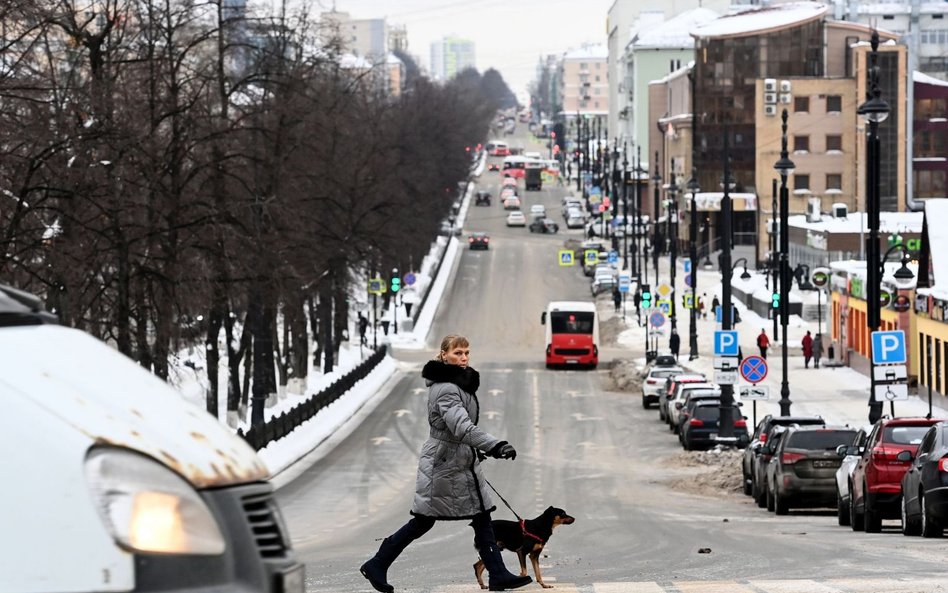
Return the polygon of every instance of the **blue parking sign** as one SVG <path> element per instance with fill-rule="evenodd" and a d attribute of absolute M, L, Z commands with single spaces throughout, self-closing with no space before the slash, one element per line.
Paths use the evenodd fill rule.
<path fill-rule="evenodd" d="M 907 361 L 904 331 L 900 330 L 894 331 L 876 331 L 871 333 L 872 347 L 872 362 L 874 365 L 881 364 L 905 364 Z"/>
<path fill-rule="evenodd" d="M 716 357 L 734 357 L 738 356 L 739 351 L 738 334 L 737 330 L 718 330 L 714 332 L 714 353 Z"/>
<path fill-rule="evenodd" d="M 614 250 L 608 252 L 607 261 L 609 264 L 617 263 L 618 259 L 618 252 Z"/>

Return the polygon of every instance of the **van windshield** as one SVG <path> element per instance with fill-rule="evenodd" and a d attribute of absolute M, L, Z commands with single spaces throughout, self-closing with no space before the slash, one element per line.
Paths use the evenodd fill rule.
<path fill-rule="evenodd" d="M 552 312 L 550 317 L 551 319 L 551 331 L 555 334 L 593 334 L 594 314 L 591 312 Z"/>

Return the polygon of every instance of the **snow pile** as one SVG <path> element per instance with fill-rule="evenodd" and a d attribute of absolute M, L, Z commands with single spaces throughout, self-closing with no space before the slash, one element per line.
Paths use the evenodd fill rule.
<path fill-rule="evenodd" d="M 689 468 L 705 468 L 696 473 L 691 471 L 686 475 L 668 480 L 668 485 L 677 491 L 708 496 L 719 496 L 723 494 L 742 494 L 742 472 L 741 468 L 743 449 L 738 449 L 719 446 L 705 451 L 683 452 L 668 458 L 664 464 L 672 467 Z"/>
<path fill-rule="evenodd" d="M 607 389 L 611 391 L 641 392 L 642 386 L 642 368 L 635 360 L 627 359 L 616 360 L 610 370 L 609 377 L 611 384 Z"/>

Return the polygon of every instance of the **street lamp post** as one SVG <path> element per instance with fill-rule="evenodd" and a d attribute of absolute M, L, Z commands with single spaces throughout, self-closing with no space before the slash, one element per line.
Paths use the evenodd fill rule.
<path fill-rule="evenodd" d="M 633 255 L 636 259 L 641 252 L 641 266 L 639 270 L 644 279 L 644 283 L 649 284 L 648 271 L 646 254 L 644 252 L 644 247 L 641 243 L 639 229 L 642 216 L 641 189 L 641 146 L 637 146 L 636 162 L 634 167 L 635 183 L 635 194 L 634 198 L 635 208 L 633 230 Z M 635 264 L 638 266 L 639 262 Z"/>
<path fill-rule="evenodd" d="M 670 284 L 673 289 L 670 307 L 670 320 L 672 333 L 677 332 L 677 323 L 676 288 L 678 228 L 678 213 L 677 196 L 680 191 L 673 174 L 667 192 L 669 199 L 669 206 L 666 214 L 669 222 L 667 226 L 670 239 Z"/>
<path fill-rule="evenodd" d="M 787 178 L 793 171 L 795 167 L 794 163 L 790 160 L 787 145 L 787 130 L 788 110 L 782 109 L 782 131 L 780 159 L 775 163 L 774 167 L 781 179 L 780 190 L 780 218 L 779 227 L 780 259 L 779 263 L 780 293 L 779 310 L 782 328 L 782 367 L 781 396 L 779 402 L 781 415 L 789 416 L 791 404 L 788 375 L 788 349 L 787 330 L 789 318 L 789 304 L 790 278 L 788 257 L 789 253 L 789 235 L 788 226 L 789 194 L 787 184 Z"/>
<path fill-rule="evenodd" d="M 696 167 L 692 166 L 692 177 L 688 183 L 687 188 L 691 194 L 691 206 L 689 230 L 691 271 L 690 276 L 690 286 L 692 297 L 692 305 L 690 310 L 689 343 L 689 360 L 694 360 L 698 358 L 697 332 L 697 297 L 696 286 L 698 258 L 697 253 L 697 215 L 696 194 L 700 189 L 696 176 Z"/>
<path fill-rule="evenodd" d="M 724 134 L 724 170 L 722 183 L 723 187 L 723 195 L 721 203 L 722 241 L 721 269 L 722 273 L 722 308 L 721 312 L 722 330 L 726 331 L 732 329 L 731 259 L 731 224 L 732 212 L 730 194 L 731 184 L 729 146 L 728 138 L 729 131 L 725 125 Z M 719 439 L 726 442 L 734 441 L 733 398 L 733 385 L 728 383 L 720 385 L 721 393 Z"/>
<path fill-rule="evenodd" d="M 878 31 L 873 30 L 870 43 L 871 49 L 869 56 L 869 89 L 867 101 L 859 106 L 856 112 L 868 122 L 867 145 L 867 177 L 866 186 L 869 235 L 866 247 L 867 275 L 867 325 L 870 333 L 879 330 L 881 318 L 879 295 L 881 281 L 879 252 L 880 184 L 880 145 L 878 125 L 888 117 L 890 109 L 886 101 L 882 99 L 879 84 L 878 50 L 879 42 Z M 882 417 L 883 402 L 876 400 L 875 393 L 876 384 L 874 372 L 874 364 L 870 364 L 871 385 L 869 397 L 869 422 L 873 424 Z"/>
<path fill-rule="evenodd" d="M 576 188 L 577 192 L 582 192 L 582 148 L 583 144 L 582 125 L 582 120 L 580 112 L 577 110 L 576 117 L 576 125 L 577 143 L 575 152 L 576 170 Z"/>
<path fill-rule="evenodd" d="M 662 178 L 659 169 L 659 154 L 657 150 L 655 153 L 655 164 L 654 173 L 651 179 L 653 183 L 654 191 L 653 207 L 652 212 L 653 220 L 652 251 L 656 285 L 658 283 L 659 275 L 659 248 L 658 225 L 657 220 L 660 207 L 660 186 L 662 182 Z"/>
<path fill-rule="evenodd" d="M 772 293 L 778 292 L 777 258 L 778 246 L 778 226 L 777 207 L 778 183 L 776 179 L 772 179 L 772 220 L 770 238 L 770 275 L 772 278 Z M 779 311 L 771 310 L 773 321 L 773 333 L 775 341 L 779 341 L 778 320 L 779 322 Z"/>
<path fill-rule="evenodd" d="M 628 199 L 628 160 L 627 145 L 623 141 L 622 168 L 622 184 L 621 182 L 623 205 L 623 215 L 628 227 L 629 216 Z M 628 235 L 628 229 L 623 236 L 623 270 L 629 270 Z"/>

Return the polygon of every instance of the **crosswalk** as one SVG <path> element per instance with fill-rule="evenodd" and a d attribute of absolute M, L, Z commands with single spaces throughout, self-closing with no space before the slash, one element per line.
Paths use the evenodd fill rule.
<path fill-rule="evenodd" d="M 773 580 L 691 581 L 680 580 L 659 582 L 653 581 L 631 582 L 604 582 L 585 584 L 555 582 L 552 578 L 547 580 L 547 585 L 553 585 L 552 593 L 948 593 L 948 575 L 944 578 L 896 578 L 874 577 L 819 579 Z M 470 593 L 479 590 L 476 583 L 459 584 L 420 590 L 426 593 Z"/>

